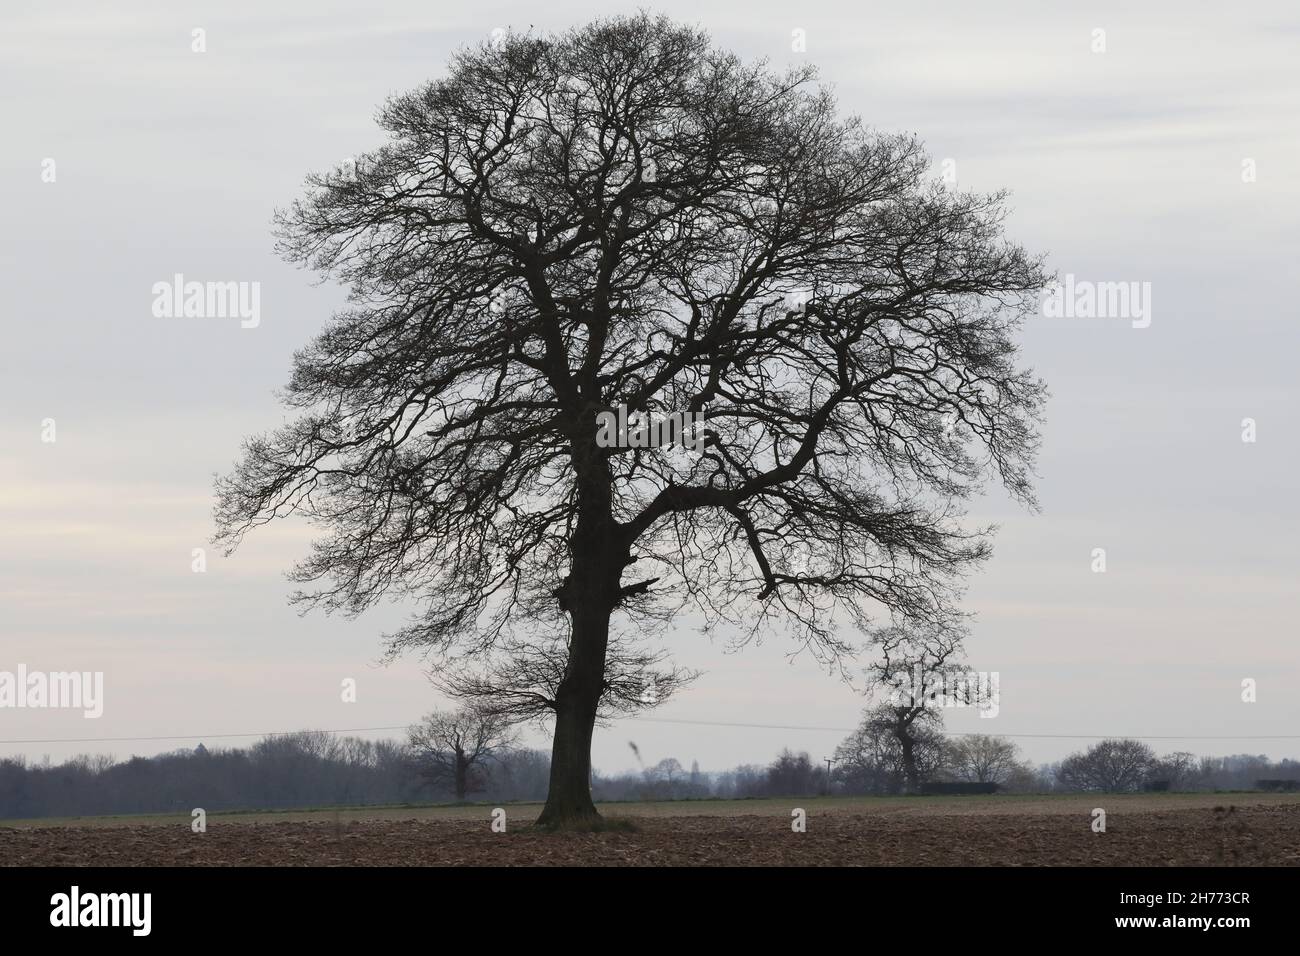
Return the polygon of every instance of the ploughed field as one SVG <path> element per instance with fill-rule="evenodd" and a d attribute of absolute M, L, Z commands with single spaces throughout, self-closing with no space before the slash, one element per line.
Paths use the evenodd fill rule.
<path fill-rule="evenodd" d="M 434 865 L 544 866 L 555 865 L 836 865 L 859 866 L 906 865 L 1300 865 L 1300 794 L 1183 794 L 857 798 L 808 798 L 608 804 L 600 807 L 605 819 L 630 823 L 600 832 L 555 834 L 532 830 L 540 804 L 505 804 L 506 832 L 492 831 L 492 805 L 364 808 L 208 814 L 206 833 L 192 833 L 190 814 L 13 821 L 0 821 L 0 865 L 271 865 Z M 793 809 L 806 811 L 806 832 L 792 832 Z M 1105 833 L 1093 832 L 1094 807 L 1106 810 Z"/>

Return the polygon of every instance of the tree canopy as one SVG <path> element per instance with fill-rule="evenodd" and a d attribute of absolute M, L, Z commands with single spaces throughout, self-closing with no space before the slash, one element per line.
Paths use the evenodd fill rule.
<path fill-rule="evenodd" d="M 946 618 L 962 573 L 989 555 L 988 529 L 966 526 L 960 503 L 991 475 L 1027 504 L 1044 385 L 1018 364 L 1015 334 L 1046 280 L 1039 260 L 1003 238 L 1004 196 L 950 191 L 928 174 L 930 160 L 915 137 L 878 131 L 844 116 L 810 68 L 781 72 L 714 48 L 704 31 L 646 15 L 604 20 L 556 36 L 516 35 L 457 53 L 444 77 L 389 101 L 378 116 L 389 142 L 349 164 L 309 179 L 306 196 L 278 216 L 281 253 L 349 286 L 352 302 L 297 357 L 285 397 L 297 420 L 248 442 L 241 463 L 219 482 L 218 536 L 232 548 L 249 528 L 292 513 L 307 516 L 325 532 L 295 572 L 307 604 L 358 614 L 389 595 L 415 599 L 420 610 L 388 643 L 436 656 L 446 688 L 526 716 L 555 715 L 559 754 L 588 747 L 595 715 L 646 705 L 647 686 L 670 691 L 687 678 L 642 643 L 641 630 L 688 607 L 745 635 L 779 621 L 825 661 L 852 649 L 834 630 L 837 612 L 863 623 L 883 613 L 921 622 Z M 621 408 L 649 417 L 702 413 L 705 435 L 702 449 L 614 447 L 596 441 L 599 417 Z M 581 815 L 586 759 L 552 761 Z"/>

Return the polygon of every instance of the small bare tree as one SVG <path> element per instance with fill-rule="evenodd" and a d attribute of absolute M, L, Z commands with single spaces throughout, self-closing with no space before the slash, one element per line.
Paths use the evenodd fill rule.
<path fill-rule="evenodd" d="M 1021 762 L 1018 745 L 1006 738 L 979 734 L 975 734 L 957 739 L 949 744 L 947 760 L 949 769 L 960 780 L 971 782 L 1005 784 L 1017 774 L 1032 772 Z"/>
<path fill-rule="evenodd" d="M 1157 758 L 1151 747 L 1140 741 L 1132 739 L 1105 739 L 1084 752 L 1072 754 L 1061 763 L 1057 771 L 1058 782 L 1067 789 L 1083 791 L 1110 792 L 1131 792 L 1140 789 L 1157 763 Z"/>
<path fill-rule="evenodd" d="M 1162 788 L 1177 791 L 1194 789 L 1204 776 L 1197 757 L 1193 754 L 1185 751 L 1178 751 L 1160 758 L 1152 769 L 1150 775 L 1153 783 L 1159 784 Z"/>
<path fill-rule="evenodd" d="M 850 789 L 890 793 L 919 791 L 921 781 L 935 775 L 944 768 L 946 754 L 941 717 L 937 710 L 882 704 L 867 710 L 859 727 L 836 749 L 837 774 Z"/>
<path fill-rule="evenodd" d="M 947 704 L 980 707 L 982 689 L 961 660 L 964 631 L 957 623 L 944 623 L 925 631 L 899 626 L 883 629 L 872 634 L 871 643 L 878 655 L 868 669 L 871 691 L 883 697 L 885 701 L 868 713 L 864 728 L 887 728 L 897 741 L 906 787 L 909 792 L 918 792 L 922 778 L 943 764 L 945 758 L 940 709 Z"/>
<path fill-rule="evenodd" d="M 470 791 L 482 789 L 487 761 L 500 755 L 512 745 L 514 740 L 508 721 L 501 716 L 481 708 L 470 706 L 454 711 L 439 711 L 431 713 L 408 731 L 409 748 L 421 775 L 435 785 L 450 786 L 458 802 L 463 802 Z"/>

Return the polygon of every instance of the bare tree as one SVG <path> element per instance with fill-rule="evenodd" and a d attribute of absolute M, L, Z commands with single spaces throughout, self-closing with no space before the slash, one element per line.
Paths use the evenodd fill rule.
<path fill-rule="evenodd" d="M 947 746 L 943 743 L 941 708 L 948 706 L 984 706 L 988 688 L 981 685 L 961 661 L 965 632 L 956 619 L 923 629 L 895 625 L 872 633 L 870 644 L 877 653 L 867 671 L 871 692 L 886 700 L 868 713 L 864 726 L 871 730 L 886 729 L 896 738 L 907 791 L 917 792 L 923 779 L 944 763 Z"/>
<path fill-rule="evenodd" d="M 834 779 L 849 793 L 894 793 L 901 789 L 904 778 L 901 761 L 898 757 L 898 742 L 891 730 L 881 722 L 872 719 L 869 713 L 857 728 L 838 745 L 834 753 Z"/>
<path fill-rule="evenodd" d="M 960 780 L 971 782 L 1005 784 L 1018 775 L 1025 776 L 1032 774 L 1032 770 L 1021 761 L 1019 747 L 1008 738 L 975 734 L 955 739 L 949 744 L 947 760 L 949 770 Z"/>
<path fill-rule="evenodd" d="M 408 730 L 408 745 L 420 774 L 435 785 L 450 786 L 457 802 L 463 802 L 470 791 L 482 789 L 484 771 L 489 760 L 499 756 L 513 744 L 509 723 L 498 714 L 475 707 L 465 707 L 453 712 L 433 712 Z"/>
<path fill-rule="evenodd" d="M 913 708 L 890 704 L 880 704 L 868 710 L 858 728 L 839 745 L 835 753 L 836 773 L 847 789 L 881 793 L 918 792 L 922 781 L 938 774 L 945 767 L 946 751 L 940 712 L 929 708 Z"/>
<path fill-rule="evenodd" d="M 1084 752 L 1072 754 L 1062 761 L 1057 770 L 1057 779 L 1065 789 L 1104 792 L 1130 792 L 1139 790 L 1156 764 L 1156 756 L 1151 747 L 1141 741 L 1130 739 L 1105 739 Z"/>
<path fill-rule="evenodd" d="M 646 772 L 648 778 L 662 780 L 671 788 L 684 774 L 684 769 L 678 760 L 670 757 L 662 760 Z"/>
<path fill-rule="evenodd" d="M 768 767 L 766 773 L 767 793 L 777 796 L 791 796 L 810 795 L 816 793 L 816 771 L 807 752 L 794 753 L 788 749 L 784 749 Z"/>
<path fill-rule="evenodd" d="M 1203 776 L 1200 761 L 1194 754 L 1184 751 L 1178 751 L 1159 758 L 1151 769 L 1150 774 L 1151 780 L 1162 788 L 1177 791 L 1194 789 Z"/>
<path fill-rule="evenodd" d="M 1047 280 L 1039 261 L 1002 238 L 1003 196 L 950 191 L 930 175 L 928 155 L 912 137 L 877 133 L 838 111 L 809 68 L 781 74 L 713 48 L 704 32 L 645 15 L 597 22 L 558 36 L 515 35 L 457 54 L 444 78 L 390 101 L 380 114 L 388 145 L 310 181 L 308 195 L 278 218 L 282 254 L 350 285 L 352 303 L 296 360 L 286 397 L 299 419 L 249 443 L 234 472 L 218 481 L 217 538 L 232 550 L 248 529 L 285 515 L 303 514 L 329 533 L 295 572 L 307 604 L 357 614 L 389 595 L 417 599 L 421 609 L 388 643 L 432 655 L 445 688 L 516 714 L 554 718 L 550 792 L 539 822 L 558 827 L 596 817 L 589 789 L 591 733 L 601 715 L 658 704 L 682 679 L 640 642 L 686 605 L 699 609 L 707 626 L 737 624 L 740 643 L 779 620 L 826 662 L 850 651 L 827 624 L 837 609 L 864 623 L 884 611 L 919 619 L 941 618 L 960 574 L 989 555 L 988 530 L 963 525 L 960 504 L 991 475 L 1027 504 L 1043 383 L 1017 365 L 1015 333 Z M 643 416 L 704 415 L 703 449 L 603 444 L 601 417 L 622 408 Z"/>

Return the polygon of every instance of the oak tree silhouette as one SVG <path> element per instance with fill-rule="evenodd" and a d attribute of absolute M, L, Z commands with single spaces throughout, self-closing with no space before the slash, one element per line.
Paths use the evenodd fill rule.
<path fill-rule="evenodd" d="M 349 286 L 351 303 L 296 357 L 285 400 L 299 418 L 247 443 L 239 465 L 218 481 L 217 537 L 231 550 L 248 529 L 285 515 L 304 514 L 326 533 L 295 572 L 310 605 L 357 614 L 388 595 L 418 600 L 419 611 L 387 644 L 430 654 L 448 692 L 515 718 L 554 718 L 553 761 L 542 825 L 589 825 L 597 816 L 589 790 L 591 736 L 597 719 L 661 702 L 690 675 L 672 667 L 651 642 L 656 627 L 693 608 L 707 625 L 738 624 L 741 638 L 779 621 L 825 661 L 850 649 L 832 627 L 832 614 L 928 621 L 944 619 L 962 572 L 989 554 L 988 529 L 965 526 L 960 501 L 992 475 L 1027 504 L 1043 384 L 1017 365 L 1015 333 L 1046 281 L 1039 260 L 1003 238 L 1004 196 L 950 192 L 928 174 L 930 160 L 913 136 L 883 134 L 845 117 L 809 68 L 782 73 L 714 48 L 703 31 L 647 15 L 603 20 L 554 37 L 512 33 L 455 56 L 444 78 L 389 101 L 379 116 L 387 145 L 309 181 L 306 196 L 277 218 L 281 253 Z M 597 442 L 597 416 L 621 407 L 647 417 L 702 412 L 707 423 L 704 449 L 605 447 Z"/>

